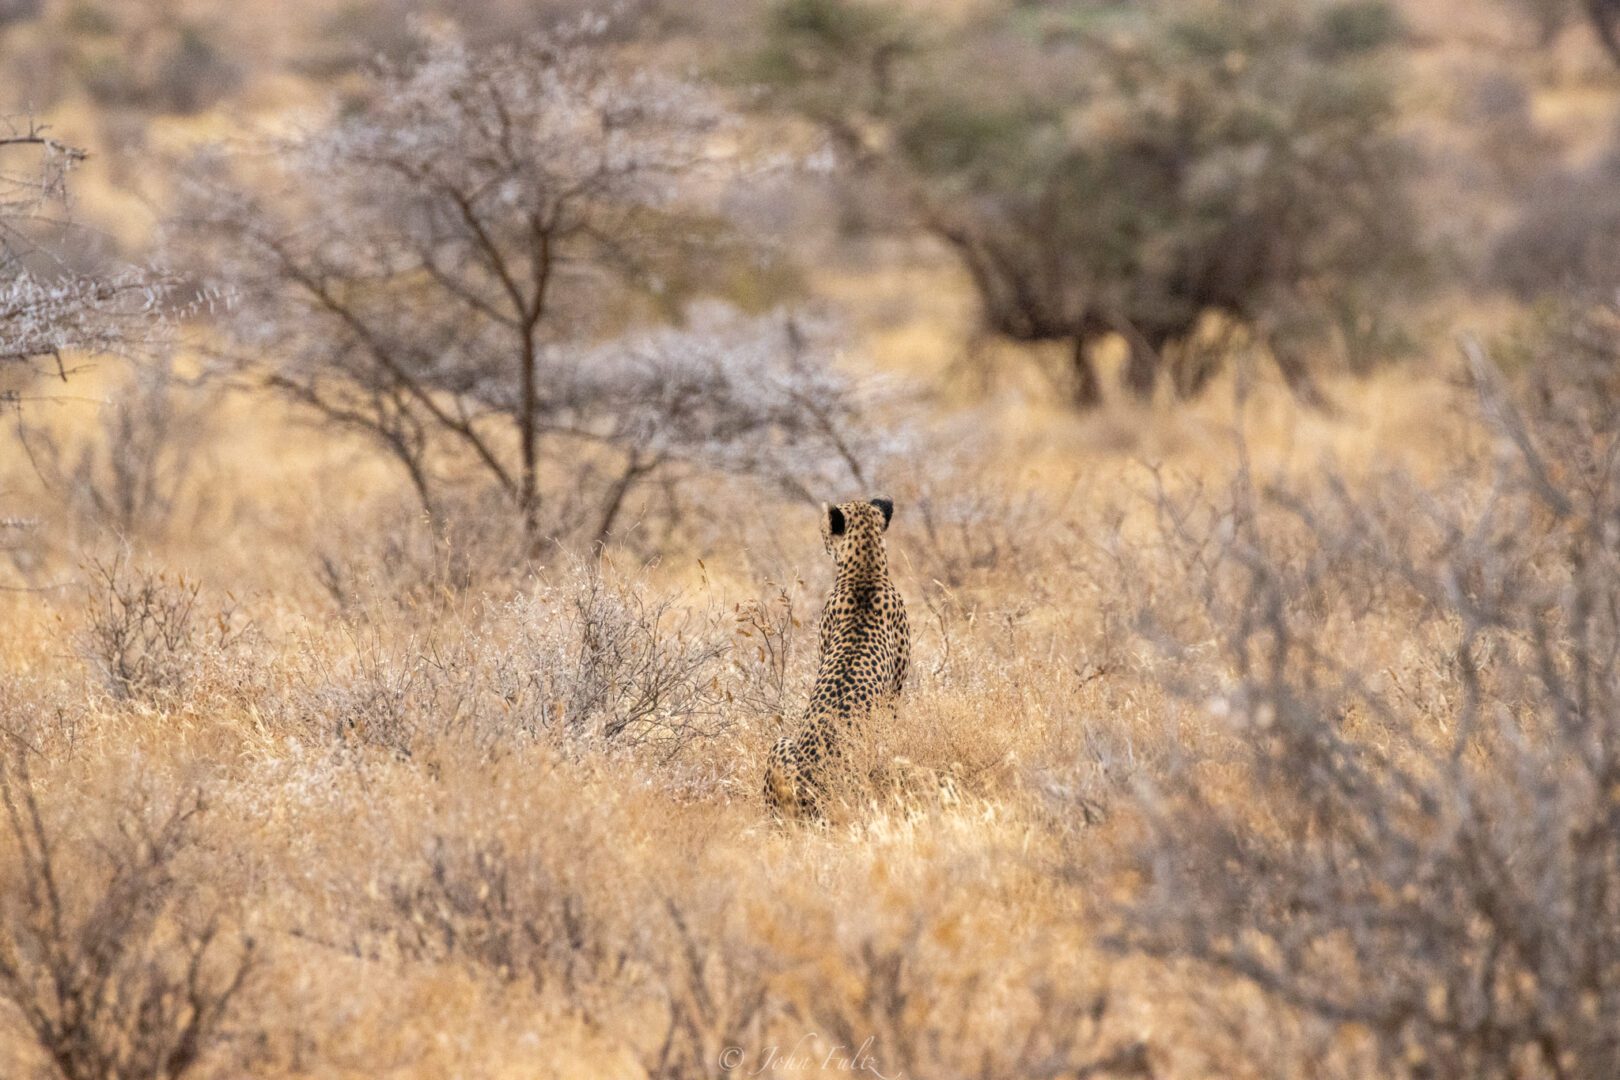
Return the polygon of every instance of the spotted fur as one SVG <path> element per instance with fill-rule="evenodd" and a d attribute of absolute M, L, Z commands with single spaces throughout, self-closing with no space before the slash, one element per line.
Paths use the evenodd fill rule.
<path fill-rule="evenodd" d="M 833 769 L 873 716 L 893 707 L 903 687 L 910 660 L 910 633 L 903 601 L 890 576 L 882 537 L 893 515 L 893 504 L 888 498 L 823 506 L 821 527 L 824 545 L 836 564 L 835 584 L 824 608 L 820 630 L 820 664 L 805 721 L 797 733 L 779 740 L 771 751 L 765 777 L 765 800 L 779 813 L 821 817 L 821 800 Z"/>

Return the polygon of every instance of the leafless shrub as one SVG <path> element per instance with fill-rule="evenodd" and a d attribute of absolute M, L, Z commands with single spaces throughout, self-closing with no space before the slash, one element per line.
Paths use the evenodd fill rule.
<path fill-rule="evenodd" d="M 1153 1076 L 1146 1047 L 1135 1040 L 1113 1040 L 1104 1027 L 1108 998 L 1037 975 L 1017 986 L 1002 984 L 1007 971 L 1022 970 L 1026 957 L 1004 957 L 998 971 L 959 967 L 962 957 L 930 940 L 923 920 L 918 919 L 896 932 L 859 933 L 842 942 L 831 966 L 841 977 L 816 979 L 802 1017 L 845 1059 L 864 1053 L 868 1067 L 885 1075 L 923 1076 L 945 1080 L 983 1076 L 1128 1078 Z"/>
<path fill-rule="evenodd" d="M 85 568 L 89 579 L 89 618 L 80 638 L 80 652 L 102 678 L 109 692 L 119 699 L 158 697 L 178 693 L 200 673 L 206 658 L 226 653 L 242 642 L 246 629 L 233 604 L 206 613 L 198 610 L 201 585 L 180 575 L 134 567 L 126 554 L 121 553 L 108 562 L 91 559 Z"/>
<path fill-rule="evenodd" d="M 729 1070 L 739 1064 L 725 1055 L 761 1044 L 766 1020 L 779 1006 L 769 991 L 771 960 L 766 949 L 756 941 L 740 940 L 722 914 L 708 909 L 700 913 L 671 899 L 665 902 L 667 936 L 653 956 L 668 1011 L 668 1029 L 647 1062 L 648 1076 L 660 1080 L 701 1080 L 714 1075 L 717 1067 Z"/>
<path fill-rule="evenodd" d="M 59 437 L 43 428 L 22 434 L 47 485 L 63 492 L 82 520 L 93 529 L 110 529 L 123 538 L 141 537 L 160 538 L 172 522 L 182 492 L 197 463 L 200 445 L 207 435 L 212 401 L 205 391 L 182 384 L 168 356 L 133 365 L 132 380 L 118 388 L 102 410 L 97 432 L 77 448 L 69 448 Z"/>
<path fill-rule="evenodd" d="M 558 585 L 544 586 L 478 617 L 463 635 L 409 634 L 397 640 L 362 620 L 350 628 L 350 652 L 336 660 L 315 656 L 285 707 L 307 721 L 313 717 L 333 731 L 406 753 L 422 734 L 460 732 L 491 748 L 516 735 L 546 738 L 567 745 L 644 749 L 660 757 L 673 757 L 695 741 L 711 739 L 729 728 L 723 677 L 733 644 L 730 628 L 720 618 L 680 609 L 671 597 L 655 596 L 640 580 L 616 581 L 592 567 L 572 570 Z"/>
<path fill-rule="evenodd" d="M 1232 725 L 1244 804 L 1192 769 L 1149 798 L 1144 889 L 1120 928 L 1120 943 L 1251 984 L 1279 1009 L 1338 1030 L 1341 1071 L 1415 1077 L 1605 1076 L 1620 1068 L 1620 616 L 1612 586 L 1620 566 L 1620 426 L 1610 400 L 1594 394 L 1591 378 L 1612 379 L 1620 340 L 1611 336 L 1602 365 L 1553 342 L 1538 377 L 1516 392 L 1472 345 L 1467 352 L 1499 450 L 1495 479 L 1426 494 L 1407 485 L 1359 496 L 1341 484 L 1329 498 L 1309 500 L 1281 490 L 1235 499 L 1230 545 L 1203 587 L 1221 665 L 1186 684 Z M 1397 670 L 1363 671 L 1350 634 L 1333 645 L 1321 628 L 1331 618 L 1370 634 L 1391 626 L 1416 654 Z M 1273 1045 L 1261 1067 L 1273 1075 L 1294 1075 L 1300 1060 Z M 1366 583 L 1378 582 L 1382 600 L 1364 603 Z"/>
<path fill-rule="evenodd" d="M 739 603 L 734 609 L 736 643 L 731 655 L 732 671 L 740 678 L 726 690 L 727 700 L 754 718 L 779 719 L 799 706 L 796 695 L 805 693 L 816 657 L 813 632 L 807 632 L 800 614 L 804 582 L 796 581 L 790 585 L 767 583 L 766 595 Z"/>
<path fill-rule="evenodd" d="M 700 734 L 715 719 L 719 698 L 711 682 L 727 645 L 688 635 L 682 626 L 671 627 L 672 606 L 662 601 L 651 601 L 642 593 L 611 589 L 594 573 L 570 601 L 579 635 L 576 693 L 569 711 L 574 718 L 601 716 L 601 732 L 610 739 L 622 735 L 635 740 L 675 730 Z"/>
<path fill-rule="evenodd" d="M 540 851 L 514 852 L 497 842 L 463 845 L 439 836 L 425 859 L 425 874 L 394 879 L 386 887 L 395 944 L 408 960 L 468 960 L 505 981 L 526 980 L 540 993 L 554 991 L 587 1012 L 604 985 L 628 979 L 634 944 L 603 924 L 596 909 L 596 898 L 567 876 L 565 865 L 552 866 Z"/>
<path fill-rule="evenodd" d="M 721 674 L 732 642 L 714 621 L 679 610 L 670 598 L 652 595 L 639 581 L 615 582 L 592 567 L 581 567 L 564 587 L 517 601 L 505 615 L 515 627 L 514 643 L 498 660 L 493 674 L 501 696 L 523 727 L 564 736 L 663 747 L 672 753 L 693 739 L 711 737 L 725 728 Z"/>
<path fill-rule="evenodd" d="M 169 809 L 149 816 L 134 811 L 122 816 L 117 831 L 84 839 L 45 818 L 26 770 L 14 761 L 0 768 L 0 801 L 4 802 L 5 824 L 0 836 L 16 864 L 0 890 L 0 990 L 57 1074 L 67 1080 L 173 1080 L 191 1072 L 223 1037 L 225 1023 L 254 966 L 251 940 L 230 948 L 217 911 L 211 911 L 181 874 L 180 865 L 194 844 L 194 825 L 203 803 L 195 790 L 179 797 Z"/>

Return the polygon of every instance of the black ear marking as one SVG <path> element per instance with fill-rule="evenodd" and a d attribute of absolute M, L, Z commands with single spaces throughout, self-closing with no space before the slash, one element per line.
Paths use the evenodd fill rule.
<path fill-rule="evenodd" d="M 876 507 L 882 512 L 885 531 L 893 518 L 894 505 L 891 499 L 884 497 L 870 499 L 870 504 Z"/>
<path fill-rule="evenodd" d="M 829 505 L 826 509 L 829 533 L 834 536 L 843 535 L 847 525 L 845 515 L 839 507 Z"/>

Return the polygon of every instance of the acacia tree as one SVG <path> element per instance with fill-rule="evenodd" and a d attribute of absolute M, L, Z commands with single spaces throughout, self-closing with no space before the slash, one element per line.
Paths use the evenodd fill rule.
<path fill-rule="evenodd" d="M 807 449 L 830 445 L 820 417 L 851 417 L 856 387 L 825 372 L 826 350 L 762 346 L 769 336 L 786 345 L 778 322 L 735 320 L 725 336 L 642 338 L 635 326 L 680 310 L 690 293 L 702 291 L 701 266 L 733 242 L 702 201 L 724 178 L 711 146 L 725 118 L 698 86 L 622 64 L 593 28 L 475 50 L 456 38 L 430 41 L 411 62 L 378 73 L 365 96 L 314 132 L 270 142 L 256 158 L 217 151 L 194 171 L 182 225 L 235 294 L 226 328 L 269 384 L 331 421 L 366 433 L 401 462 L 431 518 L 455 463 L 468 461 L 505 495 L 534 543 L 556 526 L 542 517 L 542 464 L 554 466 L 558 487 L 573 487 L 587 461 L 617 460 L 617 474 L 602 493 L 596 536 L 605 537 L 628 489 L 672 461 L 714 458 L 713 445 L 763 439 Z M 743 385 L 774 388 L 769 401 Z M 738 366 L 741 353 L 769 370 Z"/>
<path fill-rule="evenodd" d="M 1379 2 L 1310 3 L 1154 0 L 1130 5 L 1091 0 L 978 5 L 971 17 L 917 22 L 882 0 L 778 0 L 750 70 L 775 100 L 815 120 L 830 132 L 860 176 L 902 196 L 918 224 L 953 248 L 974 280 L 987 329 L 1018 341 L 1064 341 L 1072 345 L 1075 401 L 1088 406 L 1101 396 L 1087 348 L 1100 337 L 1118 332 L 1131 347 L 1127 381 L 1137 393 L 1151 393 L 1168 347 L 1187 339 L 1206 311 L 1217 310 L 1263 334 L 1295 387 L 1308 388 L 1295 345 L 1304 326 L 1362 322 L 1349 302 L 1374 282 L 1399 280 L 1418 233 L 1403 187 L 1407 164 L 1392 133 L 1395 109 L 1376 54 L 1399 28 L 1389 10 Z M 1175 371 L 1178 390 L 1196 393 L 1209 369 Z"/>
<path fill-rule="evenodd" d="M 63 379 L 68 375 L 67 356 L 124 351 L 148 339 L 156 323 L 160 299 L 159 286 L 151 276 L 134 269 L 90 273 L 78 268 L 76 232 L 69 215 L 69 174 L 86 157 L 84 150 L 56 140 L 44 127 L 29 121 L 0 121 L 0 368 L 46 366 Z M 22 396 L 11 390 L 13 404 Z"/>
<path fill-rule="evenodd" d="M 99 354 L 135 355 L 162 337 L 162 280 L 139 268 L 87 268 L 86 245 L 70 214 L 69 177 L 86 152 L 56 139 L 42 126 L 30 121 L 0 119 L 0 405 L 14 413 L 19 439 L 28 438 L 22 406 L 28 398 L 30 385 L 48 373 L 65 381 L 78 359 Z M 32 527 L 32 523 L 0 516 L 0 552 L 10 551 L 9 534 Z"/>

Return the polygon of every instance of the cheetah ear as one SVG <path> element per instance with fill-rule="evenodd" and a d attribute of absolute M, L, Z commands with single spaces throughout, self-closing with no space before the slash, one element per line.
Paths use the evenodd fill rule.
<path fill-rule="evenodd" d="M 894 509 L 894 505 L 891 499 L 884 497 L 870 499 L 870 504 L 876 507 L 882 512 L 885 532 L 888 527 L 892 519 Z"/>
<path fill-rule="evenodd" d="M 823 510 L 826 517 L 827 527 L 829 534 L 835 536 L 842 535 L 845 531 L 847 523 L 843 512 L 839 507 L 823 503 Z"/>

